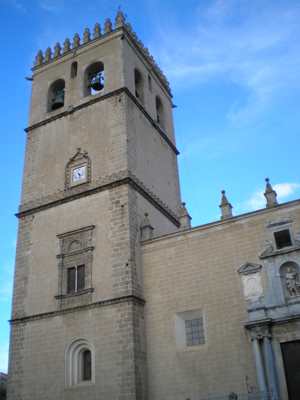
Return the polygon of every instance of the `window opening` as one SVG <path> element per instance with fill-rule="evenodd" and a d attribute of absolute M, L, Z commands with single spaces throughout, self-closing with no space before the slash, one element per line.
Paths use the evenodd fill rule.
<path fill-rule="evenodd" d="M 92 377 L 92 364 L 91 351 L 87 349 L 82 352 L 82 373 L 81 371 L 83 381 L 90 381 Z"/>
<path fill-rule="evenodd" d="M 136 98 L 138 98 L 143 104 L 143 79 L 141 74 L 136 68 L 134 71 L 135 89 L 135 94 Z"/>
<path fill-rule="evenodd" d="M 76 77 L 77 76 L 78 64 L 76 61 L 72 63 L 71 68 L 71 77 L 72 79 Z"/>
<path fill-rule="evenodd" d="M 156 98 L 156 119 L 158 124 L 163 128 L 164 128 L 164 112 L 163 105 L 161 100 L 157 95 Z"/>
<path fill-rule="evenodd" d="M 203 320 L 202 318 L 195 318 L 197 319 L 185 320 L 186 346 L 191 346 L 203 344 L 205 343 Z"/>
<path fill-rule="evenodd" d="M 72 267 L 67 269 L 67 293 L 75 293 L 79 291 L 84 289 L 85 285 L 85 265 L 78 265 L 80 266 Z"/>
<path fill-rule="evenodd" d="M 98 62 L 89 66 L 86 71 L 85 76 L 85 95 L 95 95 L 99 93 L 103 90 L 105 81 L 104 72 L 104 66 L 102 62 Z"/>
<path fill-rule="evenodd" d="M 148 87 L 150 92 L 152 92 L 152 79 L 150 75 L 148 75 Z"/>
<path fill-rule="evenodd" d="M 48 110 L 51 111 L 55 110 L 64 106 L 65 92 L 65 81 L 61 79 L 60 79 L 56 81 L 50 86 L 48 100 Z"/>
<path fill-rule="evenodd" d="M 280 231 L 274 232 L 274 236 L 277 249 L 281 249 L 292 245 L 292 242 L 290 233 L 289 229 L 285 229 Z"/>

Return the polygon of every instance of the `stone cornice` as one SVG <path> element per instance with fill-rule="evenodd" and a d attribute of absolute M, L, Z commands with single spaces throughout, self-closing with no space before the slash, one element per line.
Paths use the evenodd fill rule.
<path fill-rule="evenodd" d="M 136 98 L 127 87 L 123 87 L 102 95 L 98 95 L 91 99 L 85 102 L 75 106 L 73 106 L 61 112 L 51 116 L 30 126 L 25 128 L 25 132 L 29 132 L 35 129 L 59 119 L 75 113 L 75 112 L 99 102 L 107 99 L 111 97 L 117 96 L 124 93 L 131 99 L 144 115 L 155 129 L 158 133 L 174 152 L 178 156 L 179 152 L 176 147 L 167 135 L 153 119 L 140 102 Z"/>
<path fill-rule="evenodd" d="M 227 225 L 236 223 L 250 218 L 254 218 L 263 214 L 273 213 L 274 214 L 278 211 L 291 207 L 300 207 L 300 199 L 296 199 L 285 203 L 279 204 L 275 207 L 262 209 L 234 216 L 230 218 L 223 220 L 215 221 L 205 224 L 197 226 L 176 232 L 170 233 L 155 237 L 152 239 L 142 241 L 143 246 L 147 246 L 165 240 L 170 240 L 179 236 L 190 235 L 194 234 L 198 232 L 216 228 L 222 226 L 226 227 Z"/>
<path fill-rule="evenodd" d="M 134 295 L 125 296 L 103 300 L 84 305 L 57 310 L 52 311 L 44 313 L 36 314 L 22 317 L 18 318 L 14 318 L 9 321 L 12 325 L 29 322 L 42 319 L 50 318 L 70 313 L 87 310 L 88 309 L 94 309 L 99 307 L 103 307 L 117 304 L 129 302 L 134 303 L 138 305 L 144 306 L 145 302 L 144 299 Z"/>
<path fill-rule="evenodd" d="M 50 196 L 44 197 L 28 203 L 22 204 L 19 209 L 19 212 L 15 215 L 19 218 L 21 218 L 62 204 L 106 190 L 123 185 L 128 184 L 152 204 L 157 209 L 171 221 L 175 226 L 179 227 L 179 221 L 177 215 L 151 191 L 133 174 L 129 171 L 122 171 L 121 173 L 112 175 L 104 178 L 101 181 L 82 187 L 73 188 L 66 191 L 59 191 Z"/>
<path fill-rule="evenodd" d="M 265 318 L 260 320 L 248 321 L 244 324 L 244 326 L 247 330 L 251 330 L 257 328 L 270 327 L 268 326 L 280 325 L 295 321 L 300 321 L 300 314 L 294 314 L 292 315 L 288 315 L 277 318 Z"/>

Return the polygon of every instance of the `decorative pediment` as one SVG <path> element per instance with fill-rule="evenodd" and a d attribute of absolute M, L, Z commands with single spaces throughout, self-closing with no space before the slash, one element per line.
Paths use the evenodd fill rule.
<path fill-rule="evenodd" d="M 260 271 L 262 267 L 261 265 L 248 262 L 244 264 L 238 269 L 238 273 L 243 275 L 247 275 L 259 272 Z"/>
<path fill-rule="evenodd" d="M 67 164 L 67 166 L 71 164 L 77 164 L 77 162 L 79 163 L 83 161 L 89 161 L 89 157 L 87 151 L 82 151 L 81 148 L 77 148 L 77 151 L 73 157 L 71 157 Z"/>
<path fill-rule="evenodd" d="M 293 220 L 289 217 L 284 217 L 269 221 L 268 222 L 266 226 L 268 228 L 274 228 L 289 224 L 293 222 Z"/>

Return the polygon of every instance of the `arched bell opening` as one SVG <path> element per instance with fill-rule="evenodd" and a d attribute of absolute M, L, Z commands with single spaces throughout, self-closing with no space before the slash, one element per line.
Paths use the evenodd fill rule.
<path fill-rule="evenodd" d="M 104 75 L 104 64 L 101 62 L 97 62 L 92 64 L 86 69 L 84 79 L 84 95 L 87 96 L 91 95 L 95 95 L 101 92 L 104 88 L 104 84 L 105 80 Z"/>
<path fill-rule="evenodd" d="M 54 82 L 51 85 L 49 89 L 48 96 L 48 111 L 53 111 L 60 108 L 64 106 L 65 96 L 65 82 L 63 79 L 59 79 Z"/>

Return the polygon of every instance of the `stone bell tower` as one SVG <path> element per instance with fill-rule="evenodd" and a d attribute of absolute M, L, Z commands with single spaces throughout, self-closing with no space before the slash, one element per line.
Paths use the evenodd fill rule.
<path fill-rule="evenodd" d="M 144 323 L 143 267 L 139 256 L 139 245 L 141 238 L 141 225 L 146 216 L 153 235 L 176 231 L 180 225 L 179 219 L 180 199 L 177 164 L 177 152 L 174 139 L 172 112 L 172 97 L 167 80 L 121 13 L 117 13 L 114 28 L 110 20 L 106 20 L 103 31 L 97 23 L 92 34 L 86 28 L 82 39 L 76 33 L 72 42 L 67 38 L 62 46 L 57 42 L 53 52 L 49 47 L 45 53 L 39 52 L 33 70 L 32 92 L 21 202 L 18 214 L 19 222 L 11 329 L 8 400 L 73 399 L 147 399 L 147 360 Z"/>

